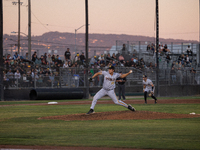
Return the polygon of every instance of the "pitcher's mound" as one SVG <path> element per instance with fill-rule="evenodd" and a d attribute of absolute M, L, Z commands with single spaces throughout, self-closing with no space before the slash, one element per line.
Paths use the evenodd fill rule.
<path fill-rule="evenodd" d="M 113 111 L 109 112 L 99 112 L 88 115 L 84 114 L 74 114 L 70 115 L 54 116 L 42 117 L 38 119 L 45 119 L 52 120 L 50 119 L 59 120 L 63 120 L 67 121 L 76 120 L 83 120 L 81 121 L 88 120 L 128 120 L 141 119 L 139 120 L 146 119 L 162 119 L 179 118 L 187 118 L 200 117 L 200 115 L 198 114 L 194 115 L 188 114 L 179 114 L 165 113 L 159 112 L 141 111 L 134 111 L 136 112 L 130 111 Z"/>

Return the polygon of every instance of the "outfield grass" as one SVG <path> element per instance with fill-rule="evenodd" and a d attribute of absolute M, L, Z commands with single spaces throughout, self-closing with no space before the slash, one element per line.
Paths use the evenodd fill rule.
<path fill-rule="evenodd" d="M 43 106 L 16 105 L 10 106 L 0 107 L 0 145 L 41 145 L 64 146 L 84 146 L 107 147 L 116 147 L 139 148 L 166 149 L 181 149 L 196 150 L 200 149 L 200 131 L 199 127 L 200 123 L 200 118 L 178 119 L 169 119 L 147 120 L 112 120 L 90 121 L 73 121 L 51 120 L 38 120 L 37 118 L 45 116 L 61 115 L 81 113 L 86 113 L 89 109 L 90 105 L 47 105 Z M 172 113 L 187 114 L 194 112 L 200 115 L 200 104 L 150 104 L 146 105 L 142 104 L 137 104 L 133 106 L 138 110 L 143 110 Z M 114 111 L 118 111 L 127 110 L 123 107 L 112 104 L 97 104 L 95 108 L 95 112 Z"/>

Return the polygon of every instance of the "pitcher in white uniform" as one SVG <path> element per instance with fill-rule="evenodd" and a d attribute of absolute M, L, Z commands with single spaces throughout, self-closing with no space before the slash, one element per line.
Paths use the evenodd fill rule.
<path fill-rule="evenodd" d="M 143 75 L 143 88 L 144 96 L 145 104 L 147 104 L 147 93 L 149 93 L 149 96 L 153 98 L 155 101 L 155 105 L 157 103 L 157 99 L 154 95 L 154 91 L 155 89 L 154 85 L 150 79 L 149 78 L 148 80 L 146 75 Z"/>
<path fill-rule="evenodd" d="M 90 81 L 97 76 L 102 74 L 104 77 L 103 88 L 99 91 L 97 92 L 93 98 L 93 99 L 89 112 L 87 114 L 95 113 L 94 112 L 94 108 L 98 100 L 99 99 L 104 96 L 107 95 L 112 99 L 114 103 L 125 107 L 132 111 L 136 111 L 136 109 L 129 104 L 129 105 L 120 100 L 118 100 L 116 95 L 114 91 L 115 86 L 115 82 L 118 77 L 124 78 L 125 77 L 132 73 L 132 71 L 131 69 L 128 73 L 124 74 L 115 73 L 114 70 L 115 70 L 114 66 L 110 66 L 108 71 L 101 71 L 94 74 L 90 80 Z"/>

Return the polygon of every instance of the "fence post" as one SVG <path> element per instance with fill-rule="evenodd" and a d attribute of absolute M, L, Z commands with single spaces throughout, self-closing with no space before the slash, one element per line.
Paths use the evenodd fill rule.
<path fill-rule="evenodd" d="M 59 85 L 61 89 L 61 69 L 59 69 Z"/>
<path fill-rule="evenodd" d="M 138 61 L 141 57 L 141 53 L 140 46 L 141 42 L 139 40 L 139 56 Z"/>
<path fill-rule="evenodd" d="M 181 54 L 183 54 L 183 43 L 181 43 Z"/>

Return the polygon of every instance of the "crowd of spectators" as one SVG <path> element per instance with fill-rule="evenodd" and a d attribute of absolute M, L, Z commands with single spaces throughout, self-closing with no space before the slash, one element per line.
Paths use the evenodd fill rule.
<path fill-rule="evenodd" d="M 39 86 L 44 86 L 49 87 L 54 86 L 58 86 L 59 82 L 58 73 L 59 73 L 59 69 L 62 65 L 63 67 L 63 62 L 60 58 L 59 55 L 52 55 L 45 53 L 44 55 L 38 56 L 36 51 L 32 56 L 31 60 L 28 59 L 28 54 L 27 52 L 25 56 L 20 56 L 16 51 L 12 58 L 10 54 L 6 55 L 8 56 L 3 56 L 3 65 L 4 69 L 3 73 L 4 75 L 3 80 L 4 78 L 4 84 L 5 88 L 12 87 L 33 87 L 36 82 L 38 87 Z"/>
<path fill-rule="evenodd" d="M 9 54 L 3 57 L 4 71 L 4 83 L 5 87 L 33 87 L 37 81 L 37 86 L 43 86 L 48 87 L 55 86 L 59 86 L 60 82 L 59 77 L 59 72 L 60 68 L 68 68 L 72 67 L 83 68 L 86 66 L 86 60 L 85 56 L 83 52 L 81 54 L 77 53 L 74 58 L 71 57 L 71 53 L 68 47 L 64 55 L 64 60 L 61 60 L 59 55 L 53 55 L 45 53 L 39 57 L 35 51 L 29 61 L 27 52 L 24 56 L 20 56 L 17 52 L 12 56 Z M 109 52 L 108 54 L 102 54 L 99 56 L 92 56 L 89 60 L 89 68 L 91 68 L 89 72 L 90 76 L 94 74 L 93 68 L 99 69 L 106 68 L 110 66 L 121 67 L 133 67 L 142 71 L 145 69 L 152 69 L 152 70 L 156 68 L 156 64 L 152 62 L 145 62 L 143 58 L 139 58 L 135 53 L 131 55 L 128 59 L 122 54 L 118 54 L 112 53 L 112 57 Z M 172 74 L 178 70 L 184 70 L 185 67 L 190 67 L 193 60 L 193 54 L 189 45 L 185 53 L 186 54 L 181 54 L 176 60 L 172 62 L 170 67 L 173 69 Z M 165 43 L 165 45 L 159 45 L 159 52 L 163 58 L 165 58 L 168 64 L 171 60 L 170 54 L 169 56 L 170 51 Z M 147 46 L 147 51 L 154 53 L 155 51 L 155 44 L 152 43 Z"/>

